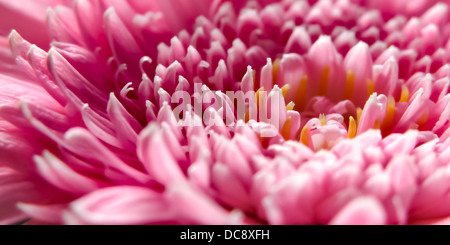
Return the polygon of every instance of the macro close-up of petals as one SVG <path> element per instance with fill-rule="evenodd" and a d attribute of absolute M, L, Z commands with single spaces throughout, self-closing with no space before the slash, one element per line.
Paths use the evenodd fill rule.
<path fill-rule="evenodd" d="M 0 224 L 135 225 L 373 225 L 450 224 L 450 1 L 424 0 L 57 0 L 0 0 Z"/>

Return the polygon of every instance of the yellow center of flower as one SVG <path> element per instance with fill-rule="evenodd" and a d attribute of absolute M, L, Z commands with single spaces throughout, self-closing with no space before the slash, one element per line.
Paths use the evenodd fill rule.
<path fill-rule="evenodd" d="M 401 91 L 400 97 L 397 102 L 392 95 L 388 95 L 388 102 L 385 116 L 383 120 L 375 120 L 372 128 L 381 130 L 384 137 L 391 133 L 394 127 L 396 112 L 396 103 L 400 103 L 408 102 L 410 98 L 409 94 L 409 90 L 407 86 L 403 85 Z M 287 101 L 286 108 L 287 111 L 297 110 L 299 112 L 304 111 L 308 103 L 307 99 L 315 96 L 308 93 L 308 86 L 312 86 L 308 82 L 308 76 L 303 76 L 298 83 L 293 101 Z M 348 132 L 348 138 L 352 139 L 358 134 L 357 130 L 361 119 L 362 111 L 362 107 L 357 107 L 355 112 L 350 112 L 344 116 L 348 118 L 347 124 Z M 356 81 L 355 72 L 348 70 L 346 76 L 345 85 L 341 99 L 353 101 L 355 95 L 355 87 Z M 317 96 L 326 96 L 331 77 L 331 67 L 327 65 L 323 69 L 318 81 Z M 285 140 L 289 140 L 291 135 L 292 127 L 292 117 L 288 117 L 281 129 L 281 134 Z M 273 81 L 272 86 L 277 84 L 281 81 L 277 81 L 280 63 L 280 59 L 276 59 L 272 65 L 272 71 Z M 375 82 L 371 79 L 366 79 L 366 85 L 367 99 L 376 92 Z M 308 127 L 303 126 L 299 139 L 303 144 L 308 145 L 309 135 Z M 414 126 L 424 127 L 429 116 L 426 111 Z M 258 109 L 260 105 L 260 98 L 265 90 L 265 88 L 261 87 L 255 92 L 255 98 Z M 281 89 L 283 97 L 286 98 L 291 88 L 291 84 L 285 84 Z M 324 114 L 319 115 L 320 124 L 323 126 L 327 125 L 327 120 Z M 245 120 L 249 121 L 249 113 L 245 113 Z M 255 69 L 253 70 L 254 81 L 256 85 Z"/>
<path fill-rule="evenodd" d="M 379 120 L 375 120 L 373 128 L 376 129 L 380 129 L 381 125 L 380 121 Z"/>
<path fill-rule="evenodd" d="M 362 114 L 362 110 L 359 106 L 356 110 L 357 118 L 357 123 L 359 126 L 360 119 Z"/>
<path fill-rule="evenodd" d="M 375 85 L 374 81 L 370 80 L 372 79 L 367 79 L 367 98 L 369 98 L 375 91 Z"/>
<path fill-rule="evenodd" d="M 255 99 L 257 106 L 258 109 L 260 105 L 259 105 L 261 94 L 264 93 L 264 88 L 262 87 L 258 89 L 255 94 Z"/>
<path fill-rule="evenodd" d="M 399 102 L 408 102 L 409 98 L 409 90 L 406 85 L 402 85 L 401 97 L 400 98 Z"/>
<path fill-rule="evenodd" d="M 281 133 L 281 134 L 285 140 L 289 140 L 290 138 L 291 125 L 292 117 L 288 117 L 282 128 Z"/>
<path fill-rule="evenodd" d="M 395 111 L 396 111 L 395 107 L 396 103 L 394 98 L 392 97 L 394 96 L 389 96 L 388 98 L 388 102 L 386 112 L 386 114 L 382 124 L 381 123 L 381 128 L 383 132 L 391 131 L 392 130 L 392 126 L 394 122 L 395 116 Z"/>
<path fill-rule="evenodd" d="M 282 91 L 283 97 L 286 97 L 286 95 L 290 87 L 289 84 L 287 84 L 282 87 Z"/>
<path fill-rule="evenodd" d="M 300 81 L 297 91 L 295 99 L 295 103 L 298 107 L 297 110 L 301 110 L 300 111 L 304 109 L 306 102 L 306 94 L 307 90 L 308 78 L 307 76 L 304 76 Z"/>
<path fill-rule="evenodd" d="M 327 120 L 325 115 L 324 114 L 320 114 L 319 117 L 320 123 L 321 121 L 321 126 L 325 126 L 327 124 Z"/>
<path fill-rule="evenodd" d="M 307 126 L 304 126 L 302 129 L 300 136 L 300 142 L 307 146 L 308 146 L 309 142 L 307 141 L 309 141 L 308 128 Z"/>
<path fill-rule="evenodd" d="M 327 91 L 327 89 L 330 73 L 330 66 L 325 66 L 323 70 L 322 77 L 321 75 L 319 86 L 318 95 L 321 96 L 325 96 Z"/>
<path fill-rule="evenodd" d="M 272 67 L 273 83 L 273 84 L 277 84 L 277 80 L 278 70 L 280 63 L 280 59 L 277 59 L 273 62 Z"/>
<path fill-rule="evenodd" d="M 295 103 L 291 101 L 292 102 L 289 102 L 286 106 L 286 110 L 289 111 L 294 109 L 295 105 Z"/>
<path fill-rule="evenodd" d="M 354 73 L 350 71 L 348 71 L 347 75 L 346 84 L 344 92 L 344 99 L 347 100 L 351 100 L 353 96 L 354 89 L 355 77 Z"/>
<path fill-rule="evenodd" d="M 353 138 L 356 136 L 356 131 L 357 129 L 355 120 L 351 115 L 349 118 L 348 136 L 348 138 L 352 139 Z"/>

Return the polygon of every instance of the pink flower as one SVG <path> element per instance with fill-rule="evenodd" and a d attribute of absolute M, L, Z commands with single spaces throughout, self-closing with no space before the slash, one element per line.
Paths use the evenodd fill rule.
<path fill-rule="evenodd" d="M 9 224 L 30 218 L 35 222 L 58 224 L 379 224 L 448 223 L 450 212 L 450 129 L 450 98 L 448 94 L 450 79 L 450 32 L 448 1 L 281 0 L 239 1 L 214 0 L 95 1 L 85 0 L 71 1 L 57 0 L 12 2 L 0 0 L 0 9 L 0 107 L 0 224 Z"/>

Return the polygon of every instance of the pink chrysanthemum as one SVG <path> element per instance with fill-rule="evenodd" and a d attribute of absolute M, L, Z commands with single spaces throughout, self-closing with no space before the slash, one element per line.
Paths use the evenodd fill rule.
<path fill-rule="evenodd" d="M 55 224 L 387 224 L 434 223 L 450 215 L 450 94 L 450 24 L 449 1 L 313 0 L 252 1 L 200 0 L 157 0 L 151 1 L 87 0 L 1 1 L 0 11 L 0 74 L 0 224 L 8 224 L 31 218 L 39 222 Z"/>

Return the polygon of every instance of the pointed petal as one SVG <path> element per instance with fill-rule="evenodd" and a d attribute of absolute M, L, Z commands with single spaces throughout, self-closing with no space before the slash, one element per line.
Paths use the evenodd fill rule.
<path fill-rule="evenodd" d="M 154 124 L 150 124 L 140 133 L 137 145 L 137 154 L 149 174 L 154 178 L 161 183 L 170 183 L 180 181 L 184 181 L 186 178 L 180 167 L 172 155 L 166 143 L 164 142 L 163 133 L 158 125 Z"/>
<path fill-rule="evenodd" d="M 65 224 L 73 224 L 74 222 L 83 224 L 104 225 L 116 225 L 120 224 L 125 225 L 148 224 L 167 221 L 171 219 L 172 217 L 168 204 L 160 194 L 148 188 L 128 186 L 121 186 L 117 187 L 104 188 L 86 195 L 70 204 L 69 209 L 69 215 L 65 214 L 64 217 Z"/>
<path fill-rule="evenodd" d="M 55 186 L 68 192 L 79 194 L 86 194 L 95 190 L 99 188 L 101 184 L 100 182 L 89 178 L 78 173 L 71 169 L 67 164 L 63 162 L 47 151 L 44 151 L 43 156 L 35 156 L 34 158 L 35 164 L 36 162 L 38 172 L 49 182 Z"/>

